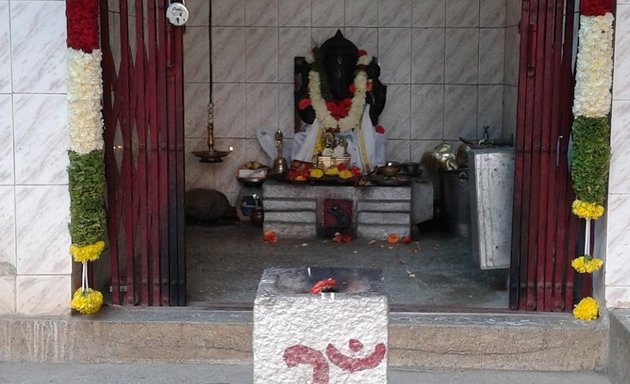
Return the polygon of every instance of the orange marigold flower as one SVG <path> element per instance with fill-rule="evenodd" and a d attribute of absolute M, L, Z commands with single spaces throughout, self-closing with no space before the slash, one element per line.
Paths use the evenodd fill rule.
<path fill-rule="evenodd" d="M 387 243 L 390 244 L 397 244 L 399 241 L 399 237 L 395 234 L 392 233 L 387 236 Z"/>
<path fill-rule="evenodd" d="M 263 239 L 265 242 L 272 243 L 276 243 L 277 241 L 277 236 L 275 232 L 270 230 L 266 230 L 268 231 L 264 231 L 263 235 Z"/>

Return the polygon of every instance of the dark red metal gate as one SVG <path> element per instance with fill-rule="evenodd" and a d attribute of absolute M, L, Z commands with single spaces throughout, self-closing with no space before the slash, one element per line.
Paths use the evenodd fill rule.
<path fill-rule="evenodd" d="M 571 109 L 573 95 L 572 56 L 574 32 L 574 0 L 523 0 L 522 5 L 518 108 L 515 144 L 515 172 L 510 299 L 510 308 L 529 311 L 569 311 L 573 309 L 574 289 L 574 273 L 569 262 L 575 257 L 578 220 L 571 212 L 570 206 L 573 199 L 568 170 L 567 151 L 572 118 Z M 590 281 L 584 281 L 584 287 L 590 287 Z"/>
<path fill-rule="evenodd" d="M 117 2 L 101 1 L 101 44 L 103 51 L 105 154 L 107 184 L 108 247 L 111 270 L 112 304 L 143 305 L 185 305 L 186 301 L 183 199 L 184 187 L 183 78 L 182 29 L 168 24 L 165 15 L 166 0 L 121 0 Z"/>

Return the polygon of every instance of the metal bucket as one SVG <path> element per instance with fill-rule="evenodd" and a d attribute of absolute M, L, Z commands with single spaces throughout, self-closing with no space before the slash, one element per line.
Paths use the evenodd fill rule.
<path fill-rule="evenodd" d="M 444 215 L 446 222 L 447 230 L 449 234 L 462 237 L 469 237 L 471 234 L 470 194 L 470 189 L 468 173 L 468 169 L 461 169 L 450 171 L 441 171 L 441 180 Z"/>

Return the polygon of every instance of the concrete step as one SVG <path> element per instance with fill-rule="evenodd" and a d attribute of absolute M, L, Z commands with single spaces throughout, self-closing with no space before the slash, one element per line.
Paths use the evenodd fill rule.
<path fill-rule="evenodd" d="M 123 364 L 101 363 L 82 364 L 76 363 L 55 364 L 45 363 L 0 363 L 0 383 L 40 384 L 44 382 L 50 384 L 81 384 L 85 383 L 116 384 L 142 383 L 161 384 L 177 383 L 182 384 L 252 384 L 253 366 L 243 364 L 229 365 L 154 363 L 132 363 Z M 426 384 L 508 384 L 611 384 L 605 375 L 593 372 L 536 372 L 508 371 L 432 370 L 428 371 L 394 368 L 388 371 L 388 384 L 399 384 L 421 383 Z"/>
<path fill-rule="evenodd" d="M 100 363 L 129 362 L 243 363 L 250 364 L 252 359 L 252 313 L 245 311 L 217 311 L 189 308 L 114 308 L 110 307 L 93 316 L 78 316 L 51 318 L 0 317 L 0 361 L 49 362 L 96 362 Z M 600 371 L 606 368 L 608 322 L 605 318 L 592 322 L 576 322 L 570 314 L 531 314 L 391 313 L 389 329 L 389 364 L 393 367 L 411 367 L 423 369 L 477 369 L 545 371 Z"/>

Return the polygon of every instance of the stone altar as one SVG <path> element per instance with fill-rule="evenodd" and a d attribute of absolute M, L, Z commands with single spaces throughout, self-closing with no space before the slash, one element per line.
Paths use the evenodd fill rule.
<path fill-rule="evenodd" d="M 328 185 L 290 184 L 269 180 L 263 184 L 263 205 L 265 213 L 264 230 L 277 232 L 279 238 L 311 238 L 317 236 L 326 236 L 323 226 L 325 212 L 324 208 L 326 200 L 348 200 L 352 207 L 350 216 L 352 227 L 349 233 L 354 237 L 377 239 L 385 239 L 388 234 L 396 234 L 400 238 L 411 235 L 412 225 L 431 219 L 433 215 L 433 187 L 430 181 L 413 181 L 407 186 L 346 186 Z"/>

